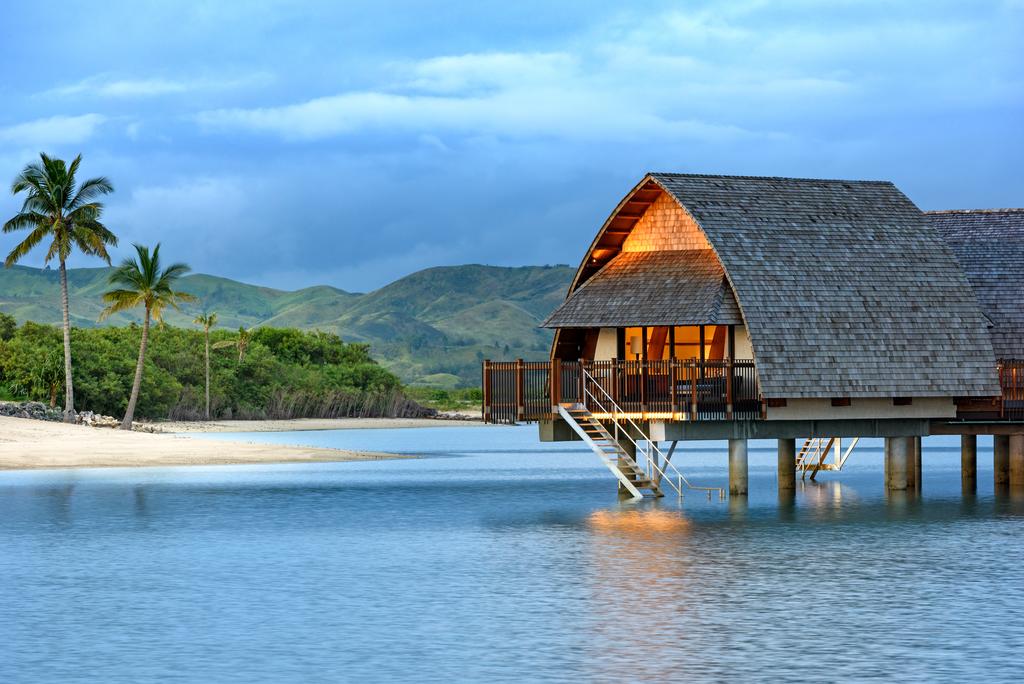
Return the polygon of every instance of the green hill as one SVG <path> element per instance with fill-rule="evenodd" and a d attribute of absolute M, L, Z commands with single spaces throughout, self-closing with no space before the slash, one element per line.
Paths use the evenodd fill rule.
<path fill-rule="evenodd" d="M 169 324 L 189 327 L 196 313 L 204 308 L 218 313 L 221 328 L 272 326 L 333 331 L 346 340 L 369 343 L 374 357 L 408 383 L 438 386 L 478 385 L 481 359 L 545 358 L 550 344 L 551 332 L 537 328 L 538 323 L 563 300 L 573 272 L 568 266 L 506 268 L 477 265 L 432 268 L 417 272 L 369 293 L 351 293 L 325 285 L 294 291 L 277 290 L 198 273 L 184 278 L 182 289 L 198 296 L 202 302 L 182 312 L 169 312 L 166 317 Z M 58 271 L 17 266 L 0 270 L 0 310 L 20 319 L 55 324 L 60 322 Z M 87 268 L 68 270 L 73 325 L 83 327 L 97 326 L 110 268 Z M 123 325 L 138 318 L 120 313 L 102 324 Z"/>

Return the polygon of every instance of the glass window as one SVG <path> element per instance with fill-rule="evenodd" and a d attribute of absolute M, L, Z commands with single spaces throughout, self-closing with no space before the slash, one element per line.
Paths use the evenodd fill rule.
<path fill-rule="evenodd" d="M 674 328 L 674 341 L 673 358 L 682 360 L 700 358 L 701 354 L 700 345 L 700 326 L 678 326 Z"/>
<path fill-rule="evenodd" d="M 705 326 L 705 354 L 704 358 L 707 360 L 725 360 L 727 353 L 728 326 L 720 325 L 722 326 Z"/>
<path fill-rule="evenodd" d="M 643 328 L 637 327 L 630 327 L 625 329 L 624 342 L 623 358 L 627 360 L 641 360 L 643 353 Z"/>
<path fill-rule="evenodd" d="M 647 329 L 647 350 L 646 359 L 651 360 L 666 360 L 670 358 L 671 349 L 670 346 L 670 329 L 667 327 L 652 327 Z"/>

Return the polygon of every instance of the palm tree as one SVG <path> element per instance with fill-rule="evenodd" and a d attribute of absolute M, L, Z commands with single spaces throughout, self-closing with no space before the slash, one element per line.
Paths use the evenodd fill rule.
<path fill-rule="evenodd" d="M 12 195 L 26 194 L 21 210 L 3 225 L 3 233 L 29 228 L 30 234 L 9 253 L 4 266 L 10 267 L 24 257 L 44 239 L 51 239 L 45 261 L 58 258 L 62 302 L 65 387 L 64 421 L 74 422 L 75 418 L 66 260 L 76 246 L 84 254 L 97 256 L 110 263 L 107 246 L 117 246 L 117 237 L 100 222 L 103 206 L 96 198 L 114 192 L 111 182 L 105 177 L 91 178 L 76 186 L 76 174 L 81 161 L 81 154 L 69 164 L 41 153 L 41 163 L 29 163 L 12 183 Z"/>
<path fill-rule="evenodd" d="M 252 338 L 253 330 L 240 327 L 238 333 L 237 339 L 233 340 L 223 340 L 214 344 L 211 348 L 218 349 L 232 347 L 236 348 L 238 352 L 238 363 L 242 363 L 245 357 L 247 348 Z"/>
<path fill-rule="evenodd" d="M 210 421 L 210 331 L 217 323 L 217 313 L 202 313 L 194 319 L 193 323 L 202 326 L 204 330 L 205 346 L 205 419 Z"/>
<path fill-rule="evenodd" d="M 118 312 L 129 310 L 141 306 L 145 307 L 141 341 L 133 385 L 127 409 L 121 426 L 122 430 L 131 430 L 134 413 L 140 390 L 151 319 L 162 322 L 163 310 L 169 306 L 178 310 L 180 303 L 196 300 L 193 295 L 171 289 L 176 281 L 192 269 L 182 263 L 174 263 L 162 270 L 159 257 L 160 247 L 159 242 L 151 252 L 148 248 L 138 244 L 133 245 L 138 257 L 128 257 L 110 276 L 109 283 L 116 288 L 104 293 L 103 298 L 108 304 L 101 314 L 101 319 Z"/>

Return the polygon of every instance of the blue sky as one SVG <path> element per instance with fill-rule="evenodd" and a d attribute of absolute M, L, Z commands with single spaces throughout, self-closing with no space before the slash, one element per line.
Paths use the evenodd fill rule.
<path fill-rule="evenodd" d="M 424 267 L 468 263 L 511 265 L 575 262 L 618 199 L 648 170 L 795 176 L 893 179 L 922 209 L 1024 205 L 1024 48 L 1024 0 L 953 2 L 822 2 L 806 0 L 712 2 L 465 2 L 286 2 L 251 0 L 244 2 L 21 3 L 5 8 L 0 33 L 0 178 L 6 183 L 41 150 L 64 157 L 84 153 L 84 175 L 108 174 L 118 187 L 108 204 L 107 223 L 122 238 L 121 255 L 132 241 L 164 243 L 165 253 L 202 271 L 287 289 L 322 283 L 362 292 Z M 18 204 L 5 192 L 0 207 L 6 218 Z M 6 254 L 14 239 L 2 235 L 0 247 Z"/>

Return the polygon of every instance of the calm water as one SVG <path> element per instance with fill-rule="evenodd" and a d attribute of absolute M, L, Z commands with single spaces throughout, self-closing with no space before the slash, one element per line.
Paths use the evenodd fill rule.
<path fill-rule="evenodd" d="M 401 451 L 425 456 L 418 460 L 336 464 L 0 473 L 0 682 L 132 682 L 152 680 L 194 682 L 649 680 L 1019 680 L 1024 654 L 1024 498 L 992 493 L 990 440 L 981 442 L 978 496 L 961 496 L 957 441 L 925 440 L 923 499 L 887 499 L 883 494 L 880 449 L 858 449 L 844 473 L 801 488 L 792 502 L 778 501 L 773 452 L 752 450 L 750 500 L 709 501 L 699 496 L 619 505 L 612 478 L 589 453 L 570 445 L 539 445 L 534 427 L 331 432 L 251 436 L 269 441 Z M 710 443 L 688 448 L 677 460 L 700 483 L 725 484 L 725 445 Z"/>

